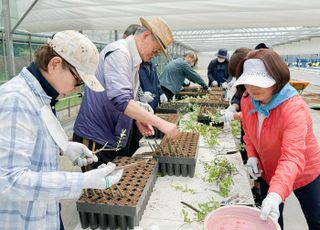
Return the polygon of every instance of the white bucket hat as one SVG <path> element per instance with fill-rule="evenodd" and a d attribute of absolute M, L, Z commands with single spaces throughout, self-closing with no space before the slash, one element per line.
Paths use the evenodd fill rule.
<path fill-rule="evenodd" d="M 239 78 L 235 82 L 234 86 L 248 84 L 248 85 L 252 85 L 263 88 L 268 88 L 276 84 L 276 82 L 268 73 L 262 60 L 258 59 L 249 59 L 244 62 L 243 67 L 243 72 Z"/>
<path fill-rule="evenodd" d="M 75 67 L 81 78 L 88 87 L 94 91 L 100 92 L 104 91 L 104 87 L 100 83 L 95 76 L 95 72 L 99 61 L 99 53 L 96 47 L 87 37 L 80 33 L 76 31 L 70 30 L 67 30 L 56 33 L 53 38 L 48 40 L 48 44 L 53 48 L 53 50 L 70 64 Z"/>

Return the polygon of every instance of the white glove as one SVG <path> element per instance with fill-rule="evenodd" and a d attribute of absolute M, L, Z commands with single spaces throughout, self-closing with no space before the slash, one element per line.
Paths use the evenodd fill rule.
<path fill-rule="evenodd" d="M 250 176 L 255 180 L 259 177 L 261 176 L 262 170 L 258 168 L 258 158 L 254 157 L 249 157 L 246 164 L 247 170 Z"/>
<path fill-rule="evenodd" d="M 190 82 L 189 79 L 185 78 L 184 80 L 184 84 L 188 86 L 189 84 L 190 86 Z"/>
<path fill-rule="evenodd" d="M 211 87 L 216 86 L 218 86 L 218 82 L 214 80 L 211 84 Z"/>
<path fill-rule="evenodd" d="M 231 112 L 227 110 L 225 110 L 224 114 L 220 117 L 220 121 L 222 122 L 226 122 L 227 123 L 232 121 L 233 119 L 234 121 L 234 112 Z"/>
<path fill-rule="evenodd" d="M 98 160 L 97 156 L 93 155 L 91 151 L 87 148 L 87 146 L 81 143 L 75 142 L 68 142 L 68 145 L 66 149 L 63 154 L 69 158 L 74 164 L 74 165 L 78 165 L 80 167 L 85 166 L 94 162 L 97 162 Z"/>
<path fill-rule="evenodd" d="M 280 215 L 279 208 L 280 203 L 281 205 L 282 200 L 281 196 L 278 194 L 274 192 L 270 192 L 267 196 L 263 201 L 262 203 L 261 210 L 260 219 L 265 220 L 263 221 L 267 220 L 267 219 L 269 215 L 277 221 Z"/>
<path fill-rule="evenodd" d="M 144 98 L 147 103 L 152 102 L 154 99 L 154 97 L 152 93 L 148 91 L 147 91 L 145 92 L 144 93 Z"/>
<path fill-rule="evenodd" d="M 141 101 L 136 101 L 139 105 L 140 106 L 146 110 L 151 113 L 154 113 L 154 111 L 151 106 L 147 103 L 139 102 Z"/>
<path fill-rule="evenodd" d="M 228 83 L 227 82 L 223 82 L 222 85 L 223 88 L 226 89 L 228 88 Z"/>
<path fill-rule="evenodd" d="M 235 106 L 231 105 L 226 109 L 226 111 L 233 112 L 233 113 L 237 111 L 236 110 Z"/>
<path fill-rule="evenodd" d="M 231 89 L 234 83 L 234 81 L 233 80 L 229 82 L 227 87 L 230 89 L 230 87 Z"/>
<path fill-rule="evenodd" d="M 116 165 L 114 163 L 110 162 L 107 165 L 105 164 L 100 165 L 97 169 L 94 169 L 84 173 L 84 188 L 102 189 L 106 189 L 119 182 L 122 176 L 123 170 L 124 169 L 116 169 Z"/>
<path fill-rule="evenodd" d="M 160 97 L 160 101 L 161 103 L 165 103 L 169 101 L 168 100 L 165 94 L 161 94 Z"/>

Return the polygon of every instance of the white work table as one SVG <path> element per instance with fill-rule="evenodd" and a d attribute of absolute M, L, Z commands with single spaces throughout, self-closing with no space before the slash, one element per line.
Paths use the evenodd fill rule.
<path fill-rule="evenodd" d="M 213 149 L 209 149 L 204 140 L 200 137 L 198 148 L 198 154 L 194 177 L 161 176 L 157 177 L 154 187 L 145 210 L 139 224 L 135 229 L 138 230 L 174 230 L 178 229 L 189 230 L 203 230 L 203 223 L 193 222 L 190 224 L 185 224 L 183 219 L 182 208 L 188 212 L 191 219 L 194 219 L 194 211 L 185 207 L 179 202 L 183 201 L 197 208 L 199 203 L 207 202 L 213 198 L 216 201 L 224 201 L 229 199 L 221 197 L 216 191 L 219 190 L 217 184 L 205 182 L 203 179 L 206 173 L 202 162 L 209 162 L 215 158 L 219 154 L 236 149 L 235 142 L 231 133 L 230 125 L 226 125 L 218 137 L 218 143 Z M 233 200 L 237 203 L 247 205 L 254 205 L 254 202 L 247 173 L 242 162 L 239 151 L 238 153 L 220 155 L 218 156 L 226 157 L 230 162 L 236 166 L 238 170 L 238 174 L 234 175 L 234 183 L 229 194 L 229 198 L 236 195 L 239 197 Z M 147 139 L 143 138 L 140 142 L 140 147 L 136 152 L 133 157 L 139 157 L 140 153 L 151 152 L 148 142 L 154 143 L 152 139 Z M 196 195 L 189 192 L 183 192 L 174 188 L 171 184 L 185 186 L 189 189 L 196 190 Z M 80 222 L 74 230 L 81 230 Z M 156 141 L 160 143 L 161 139 Z"/>
<path fill-rule="evenodd" d="M 207 202 L 213 198 L 217 201 L 223 201 L 229 199 L 221 197 L 217 192 L 211 190 L 218 190 L 217 184 L 206 182 L 202 179 L 206 173 L 202 162 L 209 162 L 215 158 L 218 153 L 225 152 L 236 148 L 234 140 L 232 136 L 230 126 L 226 125 L 222 133 L 218 137 L 219 144 L 211 151 L 200 137 L 198 155 L 194 177 L 168 176 L 158 177 L 144 213 L 138 227 L 146 229 L 153 225 L 160 227 L 157 229 L 168 229 L 172 230 L 177 229 L 191 229 L 189 230 L 203 229 L 203 223 L 192 222 L 191 224 L 184 224 L 182 212 L 183 207 L 189 213 L 189 217 L 193 220 L 194 211 L 183 206 L 180 202 L 183 201 L 197 208 L 199 203 Z M 238 170 L 238 174 L 234 175 L 234 183 L 228 197 L 237 195 L 239 197 L 234 201 L 247 205 L 253 205 L 254 202 L 247 174 L 242 162 L 239 151 L 235 154 L 219 155 L 227 158 L 230 162 L 236 166 Z M 153 141 L 144 139 L 141 142 L 141 146 L 133 156 L 137 156 L 141 153 L 151 151 L 146 141 Z M 188 192 L 183 192 L 171 186 L 172 182 L 175 185 L 187 186 L 187 188 L 193 189 L 198 193 L 194 194 Z"/>

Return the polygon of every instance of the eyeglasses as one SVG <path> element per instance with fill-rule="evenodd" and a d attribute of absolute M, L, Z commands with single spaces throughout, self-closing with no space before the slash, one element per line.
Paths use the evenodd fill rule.
<path fill-rule="evenodd" d="M 77 82 L 76 87 L 83 85 L 85 83 L 83 81 L 76 72 L 76 69 L 75 71 L 71 68 L 69 66 L 69 70 L 72 75 L 76 81 Z"/>

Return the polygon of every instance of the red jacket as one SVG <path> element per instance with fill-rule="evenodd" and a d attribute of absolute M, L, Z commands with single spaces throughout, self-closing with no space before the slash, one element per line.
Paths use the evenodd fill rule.
<path fill-rule="evenodd" d="M 320 175 L 320 150 L 316 138 L 313 133 L 312 122 L 308 107 L 301 97 L 297 95 L 285 101 L 270 111 L 269 117 L 264 119 L 261 129 L 260 138 L 258 138 L 258 116 L 256 111 L 250 115 L 249 112 L 254 108 L 250 100 L 250 96 L 242 98 L 241 104 L 242 116 L 242 123 L 245 133 L 244 140 L 246 144 L 246 149 L 249 157 L 257 157 L 259 160 L 259 166 L 263 171 L 262 176 L 265 181 L 270 185 L 269 192 L 276 192 L 285 200 L 293 190 L 306 185 L 313 181 L 316 177 Z"/>

